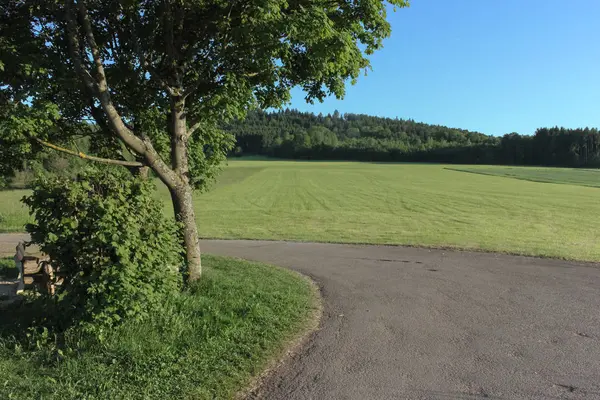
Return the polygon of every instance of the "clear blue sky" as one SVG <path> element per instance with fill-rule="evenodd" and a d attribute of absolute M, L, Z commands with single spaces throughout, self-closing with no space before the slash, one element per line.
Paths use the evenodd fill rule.
<path fill-rule="evenodd" d="M 555 125 L 569 127 L 600 127 L 600 0 L 411 0 L 412 6 L 387 15 L 393 30 L 383 49 L 372 56 L 372 70 L 355 85 L 348 87 L 345 99 L 341 101 L 331 98 L 320 104 L 307 105 L 301 90 L 294 90 L 291 107 L 306 111 L 329 113 L 334 111 L 369 114 L 389 117 L 410 118 L 419 121 L 456 127 L 497 135 L 513 132 L 532 134 L 538 127 Z"/>

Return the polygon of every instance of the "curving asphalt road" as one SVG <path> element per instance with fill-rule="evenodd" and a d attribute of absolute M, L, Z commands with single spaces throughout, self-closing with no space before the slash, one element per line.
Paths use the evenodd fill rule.
<path fill-rule="evenodd" d="M 202 243 L 205 252 L 266 262 L 291 268 L 312 277 L 321 287 L 324 304 L 324 313 L 320 328 L 311 338 L 302 351 L 276 371 L 265 383 L 254 397 L 272 399 L 479 399 L 600 399 L 600 265 L 481 253 L 457 252 L 397 247 L 251 241 L 208 241 Z M 10 248 L 18 237 L 0 235 L 0 247 Z"/>
<path fill-rule="evenodd" d="M 324 300 L 324 313 L 321 325 L 302 352 L 279 369 L 262 387 L 256 397 L 271 399 L 517 399 L 600 399 L 600 265 L 481 253 L 457 252 L 398 247 L 247 241 L 204 241 L 203 248 L 206 252 L 266 262 L 291 268 L 312 277 L 320 286 Z"/>

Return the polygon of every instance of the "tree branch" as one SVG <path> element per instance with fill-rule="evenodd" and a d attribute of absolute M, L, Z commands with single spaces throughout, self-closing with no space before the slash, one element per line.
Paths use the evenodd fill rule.
<path fill-rule="evenodd" d="M 164 20 L 165 30 L 165 35 L 166 53 L 168 57 L 168 64 L 172 71 L 171 71 L 174 75 L 176 87 L 177 86 L 181 87 L 181 77 L 177 68 L 179 60 L 179 55 L 175 45 L 175 36 L 173 22 L 174 16 L 172 7 L 171 0 L 167 0 L 165 3 L 165 9 L 166 15 Z"/>
<path fill-rule="evenodd" d="M 167 165 L 154 148 L 150 140 L 141 133 L 141 138 L 135 135 L 132 130 L 127 127 L 118 111 L 112 102 L 100 52 L 92 29 L 92 25 L 85 4 L 85 0 L 78 0 L 75 5 L 74 0 L 70 0 L 70 8 L 78 8 L 80 19 L 88 45 L 91 51 L 96 72 L 95 83 L 94 97 L 97 97 L 108 121 L 108 125 L 111 129 L 121 140 L 128 148 L 145 159 L 145 163 L 155 171 L 159 177 L 170 189 L 174 189 L 183 184 L 182 179 L 171 169 Z M 77 40 L 76 36 L 69 35 L 69 40 Z M 77 30 L 72 32 L 77 35 Z M 74 26 L 74 18 L 71 18 Z"/>
<path fill-rule="evenodd" d="M 142 163 L 135 161 L 129 161 L 110 159 L 104 158 L 88 155 L 82 152 L 72 151 L 74 150 L 67 149 L 34 137 L 29 138 L 44 146 L 60 152 L 64 153 L 84 159 L 92 161 L 99 162 L 107 164 L 124 166 L 129 167 L 142 167 L 146 165 Z"/>
<path fill-rule="evenodd" d="M 159 83 L 162 88 L 171 96 L 178 96 L 179 94 L 176 90 L 171 87 L 165 80 L 161 78 L 154 68 L 151 66 L 149 62 L 144 59 L 144 66 L 146 69 L 150 74 L 151 81 L 152 80 L 154 80 Z"/>
<path fill-rule="evenodd" d="M 138 154 L 143 155 L 147 153 L 147 148 L 145 143 L 139 138 L 126 126 L 117 110 L 111 100 L 101 55 L 92 30 L 92 27 L 84 0 L 79 0 L 77 4 L 88 44 L 90 47 L 97 75 L 96 80 L 98 97 L 108 119 L 109 124 L 116 134 L 130 147 Z"/>
<path fill-rule="evenodd" d="M 111 130 L 106 121 L 104 118 L 103 111 L 99 108 L 93 105 L 93 99 L 90 99 L 89 103 L 90 111 L 90 115 L 91 115 L 93 119 L 100 128 L 106 132 L 111 132 Z"/>
<path fill-rule="evenodd" d="M 136 27 L 132 25 L 131 29 L 132 39 L 134 43 L 133 47 L 134 46 L 143 75 L 147 72 L 150 73 L 150 78 L 158 83 L 171 96 L 175 96 L 176 94 L 173 88 L 163 79 L 152 65 L 148 58 L 144 53 L 140 46 L 139 39 L 137 35 Z"/>
<path fill-rule="evenodd" d="M 92 94 L 96 94 L 96 88 L 93 77 L 91 75 L 83 66 L 81 58 L 80 46 L 75 18 L 72 11 L 72 7 L 68 7 L 66 15 L 67 19 L 67 33 L 69 45 L 69 50 L 76 72 L 84 82 L 85 86 Z"/>
<path fill-rule="evenodd" d="M 192 134 L 200 127 L 201 123 L 199 120 L 198 122 L 194 123 L 187 131 L 187 137 L 191 137 Z"/>
<path fill-rule="evenodd" d="M 185 100 L 188 96 L 192 94 L 201 89 L 202 89 L 208 92 L 208 91 L 217 89 L 220 85 L 224 83 L 224 79 L 220 79 L 220 80 L 212 82 L 200 81 L 193 85 L 187 88 L 182 95 Z"/>

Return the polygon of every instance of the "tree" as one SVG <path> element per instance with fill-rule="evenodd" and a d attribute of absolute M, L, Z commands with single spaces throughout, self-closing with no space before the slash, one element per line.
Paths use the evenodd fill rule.
<path fill-rule="evenodd" d="M 368 56 L 381 47 L 383 39 L 391 33 L 385 14 L 388 3 L 400 7 L 408 6 L 407 0 L 70 0 L 59 2 L 48 0 L 5 0 L 0 11 L 0 88 L 4 169 L 17 167 L 7 162 L 35 150 L 35 146 L 42 145 L 102 162 L 123 165 L 130 168 L 150 167 L 170 191 L 176 216 L 182 225 L 189 279 L 197 280 L 201 273 L 199 239 L 192 199 L 193 188 L 205 188 L 233 143 L 231 136 L 218 129 L 219 123 L 245 114 L 247 110 L 256 107 L 278 107 L 290 100 L 290 89 L 297 85 L 305 89 L 307 101 L 321 100 L 328 95 L 343 97 L 346 80 L 354 82 L 362 71 L 369 67 Z M 89 135 L 92 148 L 98 153 L 92 157 L 63 146 L 82 131 Z"/>
<path fill-rule="evenodd" d="M 310 138 L 309 142 L 312 147 L 322 145 L 333 147 L 337 146 L 337 138 L 333 132 L 323 126 L 312 126 L 308 131 L 306 136 Z"/>

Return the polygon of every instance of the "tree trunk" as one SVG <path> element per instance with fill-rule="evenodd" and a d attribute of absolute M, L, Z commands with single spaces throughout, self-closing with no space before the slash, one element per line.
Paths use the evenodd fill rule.
<path fill-rule="evenodd" d="M 75 69 L 85 86 L 90 97 L 92 108 L 97 99 L 106 117 L 106 124 L 123 142 L 133 152 L 143 157 L 146 165 L 152 169 L 170 190 L 177 220 L 183 224 L 183 237 L 185 246 L 189 281 L 198 280 L 201 274 L 201 255 L 192 199 L 192 189 L 189 183 L 189 168 L 187 143 L 189 138 L 186 125 L 185 102 L 179 74 L 175 74 L 176 88 L 167 86 L 171 104 L 171 119 L 168 126 L 171 134 L 171 167 L 166 163 L 155 149 L 147 135 L 138 135 L 127 126 L 119 112 L 112 102 L 102 57 L 102 52 L 96 41 L 88 12 L 84 1 L 71 2 L 66 14 L 69 49 Z M 86 69 L 90 53 L 92 57 L 94 71 L 91 73 Z M 170 58 L 174 54 L 172 40 L 169 44 Z M 85 41 L 81 44 L 79 38 L 82 27 Z M 103 117 L 94 112 L 93 118 L 103 121 Z M 170 7 L 169 1 L 166 6 Z"/>
<path fill-rule="evenodd" d="M 188 272 L 187 281 L 192 282 L 198 280 L 201 275 L 201 255 L 198 231 L 195 219 L 195 212 L 193 206 L 192 188 L 187 185 L 170 191 L 173 205 L 177 221 L 182 224 L 182 230 L 184 245 L 186 253 L 186 261 Z"/>
<path fill-rule="evenodd" d="M 189 182 L 188 137 L 184 98 L 180 96 L 171 96 L 171 114 L 169 120 L 171 139 L 171 166 L 179 178 L 177 184 L 170 189 L 176 219 L 182 224 L 184 245 L 186 252 L 186 260 L 188 272 L 188 283 L 198 280 L 201 275 L 201 255 L 198 232 L 193 205 L 193 192 Z"/>

